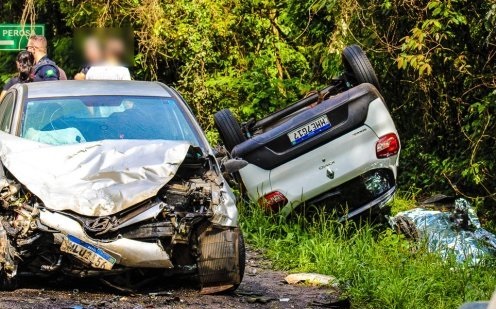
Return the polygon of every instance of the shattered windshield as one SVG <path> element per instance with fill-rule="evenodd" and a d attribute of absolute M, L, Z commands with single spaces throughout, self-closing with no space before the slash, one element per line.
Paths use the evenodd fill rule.
<path fill-rule="evenodd" d="M 21 137 L 38 142 L 54 145 L 70 144 L 112 139 L 177 140 L 184 140 L 195 146 L 200 146 L 198 133 L 174 98 L 129 96 L 117 96 L 108 96 L 64 97 L 54 98 L 29 99 L 24 107 L 22 122 Z"/>

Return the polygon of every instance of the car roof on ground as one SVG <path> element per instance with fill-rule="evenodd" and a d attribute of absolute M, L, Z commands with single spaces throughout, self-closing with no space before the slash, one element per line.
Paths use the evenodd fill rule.
<path fill-rule="evenodd" d="M 36 82 L 20 84 L 15 85 L 20 88 L 22 87 L 28 98 L 44 98 L 81 96 L 102 95 L 117 95 L 165 97 L 172 97 L 163 84 L 157 82 L 137 81 L 92 80 L 86 81 L 68 80 L 56 81 Z"/>

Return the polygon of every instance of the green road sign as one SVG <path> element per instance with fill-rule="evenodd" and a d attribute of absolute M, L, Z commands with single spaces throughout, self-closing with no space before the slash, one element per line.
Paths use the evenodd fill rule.
<path fill-rule="evenodd" d="M 40 35 L 45 35 L 45 27 L 43 24 L 29 25 L 25 25 L 24 27 L 19 24 L 0 24 L 0 51 L 17 51 L 25 49 L 26 45 L 30 36 L 35 34 Z"/>

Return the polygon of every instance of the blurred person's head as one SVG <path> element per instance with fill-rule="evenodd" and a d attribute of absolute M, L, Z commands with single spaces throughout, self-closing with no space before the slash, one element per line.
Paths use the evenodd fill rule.
<path fill-rule="evenodd" d="M 117 38 L 114 38 L 110 37 L 105 41 L 104 46 L 104 53 L 105 61 L 116 64 L 120 64 L 122 61 L 123 55 L 124 57 L 125 49 L 124 43 L 121 39 Z"/>
<path fill-rule="evenodd" d="M 16 58 L 16 64 L 19 76 L 19 81 L 24 82 L 30 81 L 32 69 L 34 65 L 34 57 L 32 53 L 28 51 L 20 51 Z"/>
<path fill-rule="evenodd" d="M 93 37 L 88 37 L 84 42 L 84 53 L 85 61 L 90 65 L 96 64 L 102 61 L 103 56 L 102 53 L 102 49 L 100 41 L 97 38 Z"/>
<path fill-rule="evenodd" d="M 46 38 L 42 35 L 34 35 L 30 37 L 27 45 L 26 50 L 32 53 L 34 57 L 35 62 L 37 62 L 47 54 L 47 42 Z"/>

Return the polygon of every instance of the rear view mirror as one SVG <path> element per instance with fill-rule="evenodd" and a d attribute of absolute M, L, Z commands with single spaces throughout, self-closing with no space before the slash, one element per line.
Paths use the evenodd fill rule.
<path fill-rule="evenodd" d="M 242 169 L 243 168 L 248 165 L 248 162 L 244 160 L 240 159 L 228 159 L 222 163 L 221 167 L 224 171 L 225 172 L 230 174 L 235 173 Z"/>

